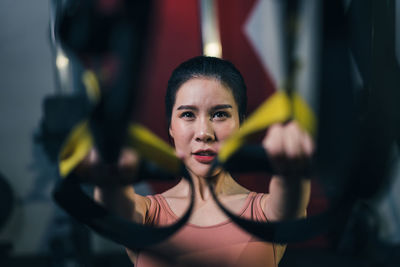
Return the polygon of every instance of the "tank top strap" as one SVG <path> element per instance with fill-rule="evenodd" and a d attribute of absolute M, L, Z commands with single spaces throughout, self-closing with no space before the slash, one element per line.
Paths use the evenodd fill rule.
<path fill-rule="evenodd" d="M 150 195 L 146 196 L 150 199 L 150 206 L 146 216 L 146 224 L 155 225 L 166 225 L 171 223 L 175 221 L 177 219 L 176 218 L 170 209 L 168 204 L 165 199 L 161 194 L 157 194 L 155 195 Z"/>
<path fill-rule="evenodd" d="M 261 205 L 261 200 L 264 195 L 264 193 L 250 192 L 249 194 L 249 198 L 248 205 L 245 209 L 241 216 L 242 217 L 253 220 L 261 222 L 266 222 L 267 220 Z"/>

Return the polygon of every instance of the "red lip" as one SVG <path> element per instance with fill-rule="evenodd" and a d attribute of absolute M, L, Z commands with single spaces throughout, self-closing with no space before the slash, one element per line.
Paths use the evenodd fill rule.
<path fill-rule="evenodd" d="M 205 150 L 198 150 L 192 153 L 193 157 L 199 162 L 205 164 L 209 164 L 214 160 L 217 155 L 218 154 L 214 151 L 209 149 Z"/>

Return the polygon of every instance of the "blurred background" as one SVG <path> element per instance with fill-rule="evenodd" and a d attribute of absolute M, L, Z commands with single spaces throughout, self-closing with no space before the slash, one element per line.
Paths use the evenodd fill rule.
<path fill-rule="evenodd" d="M 71 78 L 76 69 L 71 58 L 65 57 L 55 39 L 53 25 L 57 13 L 55 8 L 60 1 L 1 0 L 0 5 L 0 212 L 0 266 L 121 266 L 131 266 L 123 248 L 98 236 L 70 218 L 52 201 L 51 192 L 58 177 L 56 166 L 48 157 L 38 141 L 45 97 L 58 94 L 69 94 L 74 91 L 75 81 Z M 137 119 L 163 139 L 168 140 L 166 123 L 164 117 L 164 93 L 169 76 L 175 67 L 188 58 L 205 53 L 207 39 L 211 45 L 211 52 L 233 62 L 242 73 L 248 86 L 249 102 L 249 114 L 264 100 L 283 85 L 286 73 L 282 61 L 283 54 L 281 17 L 279 0 L 220 0 L 216 1 L 190 0 L 155 0 L 152 14 L 140 89 L 143 93 Z M 360 204 L 356 212 L 359 216 L 347 225 L 350 234 L 329 234 L 298 244 L 289 244 L 287 253 L 280 266 L 369 266 L 368 243 L 379 244 L 379 252 L 374 255 L 374 263 L 389 259 L 396 267 L 399 259 L 400 233 L 400 167 L 397 148 L 393 151 L 393 161 L 389 170 L 390 184 L 381 195 L 370 202 Z M 298 89 L 311 106 L 317 111 L 316 94 L 319 73 L 318 60 L 321 43 L 321 0 L 304 0 L 299 12 L 303 21 L 299 30 L 299 41 L 297 51 L 302 67 L 298 75 Z M 328 204 L 324 191 L 319 184 L 314 184 L 309 214 L 315 214 L 325 209 Z M 400 0 L 395 0 L 396 28 L 395 46 L 397 65 L 400 57 Z M 172 185 L 167 183 L 148 184 L 143 182 L 136 189 L 143 194 L 161 192 Z M 248 176 L 239 179 L 247 186 L 257 191 L 267 192 L 265 184 L 256 176 Z M 354 82 L 361 88 L 363 82 L 358 73 L 357 66 L 353 65 Z M 343 8 L 350 8 L 352 0 L 343 1 Z M 119 1 L 98 1 L 112 5 Z M 217 41 L 217 46 L 212 46 L 213 41 Z"/>

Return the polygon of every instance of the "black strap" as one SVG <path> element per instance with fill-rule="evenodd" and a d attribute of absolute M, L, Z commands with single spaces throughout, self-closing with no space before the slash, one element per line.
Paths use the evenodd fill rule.
<path fill-rule="evenodd" d="M 192 192 L 190 200 L 190 205 L 182 217 L 172 225 L 164 227 L 156 227 L 132 222 L 131 220 L 125 219 L 109 211 L 98 204 L 82 190 L 79 178 L 74 177 L 73 173 L 67 177 L 58 181 L 53 192 L 53 196 L 58 205 L 60 206 L 72 216 L 80 222 L 85 224 L 99 234 L 130 249 L 135 249 L 149 247 L 166 239 L 184 225 L 190 217 L 193 208 L 194 200 L 194 186 L 192 180 L 190 179 L 186 170 L 182 170 L 185 178 L 189 183 Z"/>

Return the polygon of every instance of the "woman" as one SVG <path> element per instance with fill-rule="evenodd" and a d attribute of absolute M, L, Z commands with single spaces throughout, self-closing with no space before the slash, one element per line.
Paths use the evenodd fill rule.
<path fill-rule="evenodd" d="M 277 266 L 284 252 L 285 246 L 263 242 L 245 232 L 228 219 L 215 203 L 206 182 L 211 181 L 220 200 L 225 206 L 240 216 L 260 221 L 274 221 L 305 216 L 310 192 L 310 184 L 308 180 L 295 175 L 301 172 L 313 151 L 312 139 L 293 121 L 283 124 L 277 124 L 270 127 L 263 140 L 263 146 L 267 150 L 273 166 L 280 175 L 271 178 L 268 194 L 251 192 L 237 183 L 230 174 L 219 168 L 209 177 L 209 168 L 223 142 L 234 132 L 238 130 L 244 118 L 246 107 L 246 88 L 242 77 L 238 70 L 229 62 L 216 58 L 200 56 L 189 60 L 181 64 L 173 73 L 168 83 L 166 98 L 166 110 L 169 134 L 174 144 L 177 154 L 183 161 L 195 185 L 195 205 L 188 223 L 169 239 L 145 251 L 127 251 L 135 266 Z M 95 189 L 95 199 L 110 209 L 138 223 L 157 225 L 171 224 L 185 212 L 189 202 L 191 192 L 188 182 L 183 179 L 174 187 L 159 195 L 151 196 L 141 196 L 136 194 L 132 186 L 124 186 L 122 180 L 128 181 L 134 172 L 139 158 L 134 151 L 127 149 L 122 152 L 119 164 L 119 184 L 99 186 Z M 81 171 L 99 164 L 96 154 L 93 150 L 79 167 Z M 97 172 L 93 179 L 98 183 L 107 178 Z"/>

